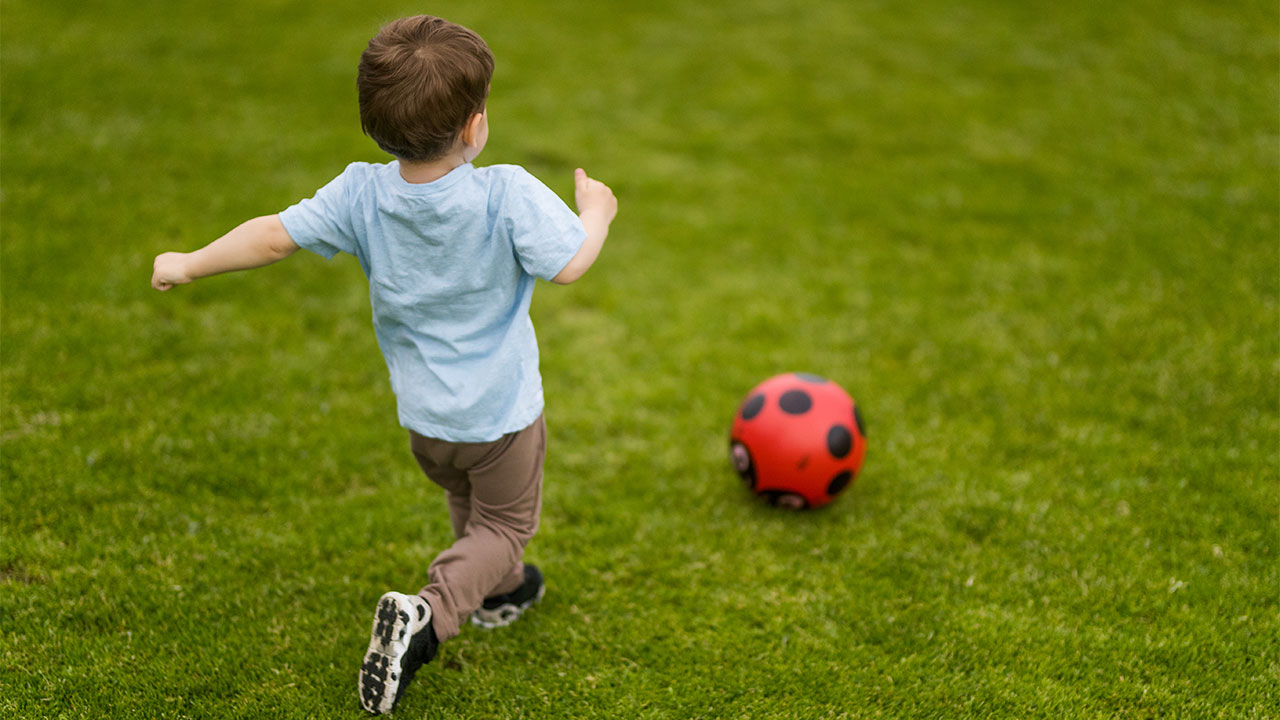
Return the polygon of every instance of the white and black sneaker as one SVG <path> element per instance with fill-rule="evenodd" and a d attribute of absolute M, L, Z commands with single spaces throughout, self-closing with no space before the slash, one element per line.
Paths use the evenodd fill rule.
<path fill-rule="evenodd" d="M 432 626 L 431 608 L 423 598 L 389 591 L 380 598 L 375 612 L 370 643 L 360 669 L 358 689 L 361 706 L 370 713 L 381 714 L 392 710 L 419 667 L 435 658 L 439 643 Z"/>
<path fill-rule="evenodd" d="M 489 629 L 506 626 L 518 619 L 527 609 L 542 598 L 545 592 L 545 586 L 542 574 L 535 565 L 524 564 L 524 581 L 522 585 L 510 593 L 486 598 L 481 608 L 474 611 L 471 616 L 471 622 L 480 627 Z"/>

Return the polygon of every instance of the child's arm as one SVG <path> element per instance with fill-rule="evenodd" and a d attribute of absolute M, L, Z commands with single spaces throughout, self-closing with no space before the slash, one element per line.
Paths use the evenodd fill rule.
<path fill-rule="evenodd" d="M 225 272 L 261 267 L 283 259 L 299 249 L 288 233 L 277 215 L 268 215 L 247 221 L 203 248 L 190 253 L 167 252 L 156 257 L 153 268 L 152 287 L 165 292 L 175 285 L 189 283 L 196 279 Z"/>
<path fill-rule="evenodd" d="M 608 233 L 609 227 L 617 212 L 617 200 L 608 186 L 587 176 L 583 169 L 575 170 L 575 195 L 580 219 L 587 232 L 586 238 L 574 256 L 551 282 L 564 285 L 572 283 L 581 277 L 597 259 Z"/>

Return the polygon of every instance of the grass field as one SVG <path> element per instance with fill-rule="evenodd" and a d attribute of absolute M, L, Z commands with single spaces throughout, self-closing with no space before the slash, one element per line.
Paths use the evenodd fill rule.
<path fill-rule="evenodd" d="M 442 718 L 1280 717 L 1280 12 L 1274 2 L 885 2 L 869 0 L 601 3 L 210 2 L 11 0 L 3 4 L 0 164 L 3 197 L 0 614 L 0 716 L 19 718 L 360 718 L 354 684 L 375 600 L 386 590 L 414 591 L 451 535 L 443 497 L 412 462 L 370 326 L 366 282 L 351 257 L 326 262 L 306 252 L 262 271 L 214 278 L 162 295 L 147 287 L 156 252 L 199 247 L 250 216 L 277 211 L 310 194 L 351 161 L 385 158 L 358 130 L 354 63 L 380 23 L 427 11 L 475 27 L 496 52 L 489 145 L 479 163 L 522 163 L 567 199 L 577 164 L 614 186 L 622 209 L 601 261 L 574 287 L 539 286 L 534 299 L 551 436 L 542 528 L 527 554 L 549 577 L 546 600 L 511 629 L 466 629 L 412 685 L 396 716 Z M 791 369 L 820 373 L 845 385 L 862 404 L 871 447 L 860 479 L 829 509 L 790 515 L 752 500 L 727 462 L 728 423 L 748 388 Z"/>

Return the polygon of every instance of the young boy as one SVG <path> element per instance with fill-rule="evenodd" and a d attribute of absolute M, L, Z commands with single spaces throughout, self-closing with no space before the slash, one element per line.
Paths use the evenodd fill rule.
<path fill-rule="evenodd" d="M 360 704 L 371 713 L 390 712 L 418 668 L 435 656 L 439 644 L 455 636 L 467 617 L 485 628 L 508 624 L 543 595 L 543 578 L 535 566 L 522 563 L 523 550 L 538 527 L 545 439 L 538 347 L 528 313 L 535 277 L 565 285 L 578 279 L 596 260 L 618 207 L 609 187 L 575 171 L 576 216 L 553 192 L 517 165 L 473 166 L 489 134 L 486 105 L 494 59 L 485 42 L 470 30 L 431 16 L 401 18 L 381 29 L 362 55 L 357 78 L 362 129 L 397 160 L 386 164 L 355 163 L 311 197 L 279 213 L 250 220 L 197 252 L 160 254 L 154 261 L 153 287 L 162 291 L 201 277 L 271 264 L 304 247 L 328 258 L 340 251 L 355 255 L 368 278 L 376 338 L 387 362 L 401 425 L 409 430 L 411 451 L 428 477 L 445 489 L 456 542 L 427 568 L 428 584 L 415 595 L 387 592 L 377 602 L 370 644 L 359 672 Z"/>

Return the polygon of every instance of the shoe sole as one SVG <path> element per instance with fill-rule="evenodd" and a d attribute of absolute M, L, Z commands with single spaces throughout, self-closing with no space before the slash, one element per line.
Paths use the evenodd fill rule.
<path fill-rule="evenodd" d="M 508 626 L 514 622 L 530 607 L 541 600 L 545 593 L 546 587 L 544 583 L 539 589 L 535 596 L 520 604 L 508 603 L 493 609 L 482 608 L 472 612 L 470 619 L 473 625 L 486 629 L 491 629 Z"/>
<path fill-rule="evenodd" d="M 407 595 L 389 591 L 380 598 L 375 613 L 369 646 L 361 666 L 358 689 L 360 702 L 363 709 L 374 714 L 390 713 L 398 698 L 402 673 L 402 662 L 408 650 L 411 639 L 411 624 L 416 608 Z"/>

